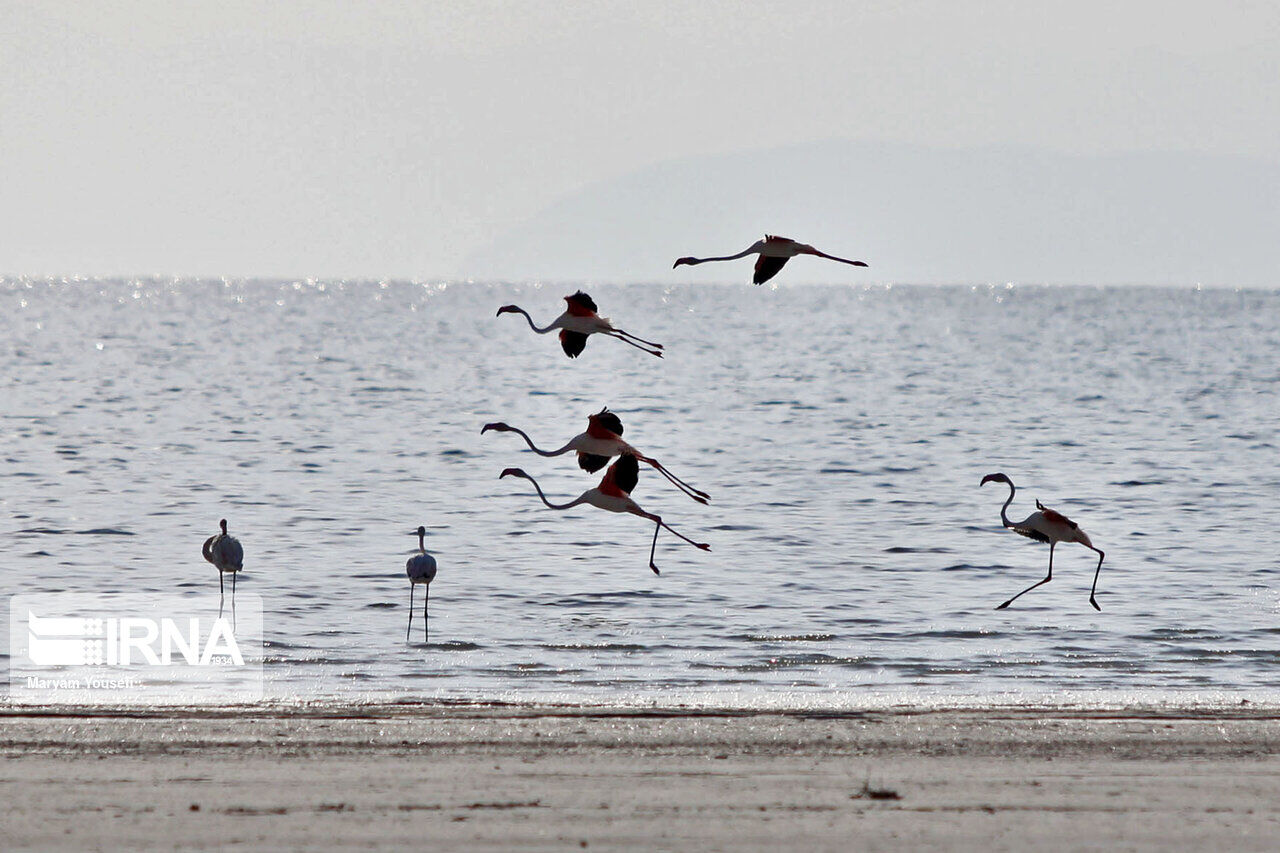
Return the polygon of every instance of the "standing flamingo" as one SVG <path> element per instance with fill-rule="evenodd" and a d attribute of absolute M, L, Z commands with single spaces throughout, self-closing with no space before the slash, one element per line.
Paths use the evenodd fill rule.
<path fill-rule="evenodd" d="M 243 569 L 243 549 L 238 540 L 227 533 L 227 519 L 221 519 L 219 523 L 221 532 L 205 540 L 202 547 L 202 556 L 219 570 L 220 592 L 220 605 L 219 616 L 221 616 L 221 598 L 225 593 L 223 577 L 225 573 L 231 573 L 233 580 L 233 613 L 234 611 L 235 585 L 237 573 Z"/>
<path fill-rule="evenodd" d="M 575 358 L 584 350 L 589 335 L 597 333 L 608 335 L 657 357 L 662 357 L 662 345 L 642 339 L 614 327 L 609 319 L 598 316 L 596 303 L 585 293 L 580 291 L 564 298 L 567 304 L 567 310 L 544 328 L 536 326 L 527 312 L 516 305 L 500 306 L 495 317 L 504 313 L 522 313 L 535 333 L 544 334 L 556 329 L 560 329 L 559 337 L 562 348 L 568 357 Z"/>
<path fill-rule="evenodd" d="M 414 588 L 419 584 L 424 584 L 424 643 L 429 639 L 429 617 L 428 613 L 429 597 L 429 585 L 436 575 L 437 567 L 435 558 L 425 550 L 424 542 L 426 530 L 424 526 L 418 526 L 416 533 L 419 542 L 418 551 L 406 562 L 406 571 L 411 587 L 411 595 L 406 640 L 409 641 L 413 611 Z"/>
<path fill-rule="evenodd" d="M 789 238 L 771 235 L 765 235 L 764 239 L 756 242 L 746 250 L 732 256 L 702 258 L 684 257 L 677 259 L 673 265 L 673 269 L 681 265 L 693 265 L 709 262 L 734 260 L 752 254 L 758 255 L 753 274 L 753 283 L 759 285 L 771 279 L 782 269 L 790 258 L 803 254 L 813 255 L 846 264 L 863 267 L 868 266 L 865 262 L 845 259 L 823 253 L 810 245 L 800 243 Z"/>
<path fill-rule="evenodd" d="M 586 431 L 575 436 L 561 448 L 551 451 L 539 449 L 525 432 L 501 422 L 485 424 L 482 430 L 482 434 L 490 430 L 515 433 L 521 436 L 532 451 L 544 457 L 556 457 L 572 451 L 576 453 L 579 467 L 592 474 L 604 467 L 612 457 L 625 453 L 635 456 L 637 460 L 650 465 L 683 492 L 699 503 L 706 504 L 709 499 L 708 494 L 691 486 L 673 475 L 659 462 L 638 452 L 622 439 L 623 427 L 621 420 L 606 407 L 598 413 L 588 416 L 588 427 Z"/>
<path fill-rule="evenodd" d="M 509 475 L 525 478 L 533 484 L 542 502 L 551 509 L 564 510 L 585 503 L 607 511 L 618 513 L 627 512 L 655 522 L 655 530 L 650 557 L 649 566 L 656 575 L 660 573 L 654 561 L 657 536 L 661 529 L 665 528 L 681 539 L 702 550 L 710 551 L 709 544 L 695 542 L 672 528 L 657 515 L 645 511 L 629 497 L 638 482 L 638 463 L 635 455 L 623 454 L 607 471 L 599 486 L 583 493 L 576 499 L 566 504 L 554 504 L 548 501 L 537 482 L 522 469 L 508 468 L 501 473 L 500 479 Z"/>
<path fill-rule="evenodd" d="M 999 605 L 996 609 L 1004 609 L 1020 596 L 1039 586 L 1051 581 L 1054 548 L 1058 542 L 1077 542 L 1098 553 L 1099 558 L 1090 595 L 1090 603 L 1097 610 L 1101 610 L 1095 599 L 1096 587 L 1101 566 L 1105 555 L 1103 551 L 1093 546 L 1089 537 L 1075 522 L 1036 501 L 1037 511 L 1021 522 L 1012 524 L 1007 517 L 1006 510 L 1014 498 L 1015 486 L 1004 473 L 994 473 L 985 476 L 981 481 L 980 486 L 992 481 L 1006 483 L 1010 489 L 1010 494 L 1001 510 L 1001 518 L 1003 526 L 1031 539 L 1050 544 L 1048 573 L 1046 578 L 1036 583 Z"/>

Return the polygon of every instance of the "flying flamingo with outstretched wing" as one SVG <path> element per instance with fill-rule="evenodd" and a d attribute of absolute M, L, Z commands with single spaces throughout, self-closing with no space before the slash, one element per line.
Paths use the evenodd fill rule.
<path fill-rule="evenodd" d="M 815 256 L 859 267 L 867 267 L 866 262 L 846 259 L 824 253 L 809 245 L 781 236 L 765 235 L 764 239 L 756 242 L 744 251 L 730 256 L 701 258 L 691 257 L 678 258 L 673 265 L 673 269 L 682 265 L 695 265 L 708 262 L 729 261 L 755 254 L 759 255 L 754 268 L 753 283 L 759 285 L 768 281 L 778 273 L 792 257 L 803 254 Z"/>
<path fill-rule="evenodd" d="M 523 315 L 534 332 L 543 335 L 559 328 L 559 339 L 563 350 L 568 357 L 575 358 L 583 352 L 589 335 L 602 334 L 614 337 L 647 353 L 661 358 L 663 346 L 640 338 L 613 326 L 609 319 L 599 316 L 597 305 L 588 294 L 578 291 L 572 295 L 563 297 L 567 304 L 567 310 L 545 327 L 538 327 L 532 320 L 528 312 L 516 305 L 506 305 L 499 308 L 495 317 L 505 313 L 518 313 Z"/>
<path fill-rule="evenodd" d="M 655 522 L 655 531 L 650 554 L 649 566 L 656 575 L 660 573 L 654 561 L 658 534 L 663 527 L 686 542 L 702 550 L 710 551 L 710 544 L 696 542 L 670 527 L 660 516 L 643 510 L 630 496 L 638 481 L 638 462 L 635 456 L 624 453 L 608 470 L 598 486 L 583 493 L 576 499 L 564 504 L 554 504 L 549 501 L 534 478 L 520 468 L 507 468 L 501 474 L 499 479 L 514 475 L 529 480 L 533 485 L 539 497 L 549 509 L 566 510 L 582 504 L 588 504 L 610 512 L 621 513 L 630 513 Z"/>
<path fill-rule="evenodd" d="M 571 452 L 576 452 L 579 467 L 592 474 L 604 467 L 612 457 L 627 453 L 635 456 L 637 460 L 653 467 L 681 491 L 699 503 L 706 504 L 710 495 L 691 486 L 671 473 L 657 460 L 642 454 L 622 439 L 623 427 L 620 418 L 606 407 L 599 412 L 588 416 L 588 426 L 586 431 L 573 437 L 563 446 L 555 450 L 544 450 L 536 446 L 524 431 L 501 422 L 485 424 L 482 430 L 482 434 L 490 430 L 514 433 L 522 437 L 532 451 L 544 457 L 555 457 Z"/>

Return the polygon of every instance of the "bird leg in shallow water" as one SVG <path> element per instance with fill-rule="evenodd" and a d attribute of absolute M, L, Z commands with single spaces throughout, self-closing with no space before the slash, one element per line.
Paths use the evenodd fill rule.
<path fill-rule="evenodd" d="M 408 619 L 408 623 L 406 631 L 406 642 L 409 642 L 412 620 L 413 610 L 414 588 L 415 585 L 411 582 L 410 586 L 411 590 L 411 596 Z"/>
<path fill-rule="evenodd" d="M 429 614 L 428 610 L 429 600 L 429 583 L 425 585 L 424 594 L 424 643 L 429 642 Z"/>
<path fill-rule="evenodd" d="M 1090 547 L 1099 553 L 1099 560 L 1095 572 L 1095 576 L 1091 590 L 1090 599 L 1091 604 L 1097 611 L 1102 610 L 1095 600 L 1096 587 L 1101 567 L 1105 554 L 1102 550 Z"/>
<path fill-rule="evenodd" d="M 1052 566 L 1054 550 L 1057 542 L 1050 542 L 1050 549 L 1048 573 L 1046 578 L 1034 584 L 1020 592 L 996 608 L 997 610 L 1006 608 L 1015 600 L 1022 595 L 1041 585 L 1050 582 L 1052 578 Z"/>

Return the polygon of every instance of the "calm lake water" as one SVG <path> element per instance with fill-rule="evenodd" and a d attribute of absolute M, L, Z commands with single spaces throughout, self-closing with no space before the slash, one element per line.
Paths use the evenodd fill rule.
<path fill-rule="evenodd" d="M 322 282 L 0 281 L 0 578 L 7 593 L 140 590 L 217 597 L 218 580 L 199 548 L 224 516 L 247 553 L 239 587 L 263 596 L 269 697 L 340 700 L 438 698 L 566 701 L 702 701 L 740 707 L 853 705 L 873 701 L 1102 695 L 1273 697 L 1280 678 L 1280 533 L 1272 518 L 1280 486 L 1280 292 L 1072 287 L 910 287 L 586 286 L 616 325 L 668 346 L 663 360 L 597 335 L 573 362 L 517 315 L 493 316 L 499 305 L 516 302 L 545 324 L 562 310 L 566 286 Z M 560 447 L 606 404 L 624 419 L 627 439 L 713 498 L 698 506 L 646 468 L 633 498 L 712 550 L 701 553 L 667 534 L 658 539 L 659 578 L 646 568 L 652 526 L 585 506 L 558 513 L 542 506 L 528 481 L 497 478 L 504 467 L 523 466 L 560 503 L 597 483 L 568 457 L 538 458 L 514 434 L 479 434 L 484 422 L 505 420 L 545 447 Z M 1049 549 L 1000 528 L 1005 487 L 978 481 L 1000 470 L 1020 486 L 1009 516 L 1023 519 L 1038 499 L 1075 519 L 1106 552 L 1095 613 L 1087 603 L 1096 558 L 1080 545 L 1058 547 L 1053 580 L 999 613 L 994 606 L 1044 576 Z M 422 523 L 440 567 L 431 595 L 431 644 L 421 643 L 420 603 L 412 644 L 404 640 L 409 591 L 403 569 Z"/>

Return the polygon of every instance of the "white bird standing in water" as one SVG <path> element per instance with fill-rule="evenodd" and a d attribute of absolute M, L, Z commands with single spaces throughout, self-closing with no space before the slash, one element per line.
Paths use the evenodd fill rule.
<path fill-rule="evenodd" d="M 234 604 L 236 574 L 243 569 L 243 549 L 238 540 L 227 533 L 227 519 L 220 519 L 220 532 L 204 541 L 202 548 L 202 556 L 219 570 L 220 596 L 225 594 L 223 578 L 225 573 L 231 573 L 233 580 L 233 606 Z M 221 616 L 221 605 L 219 613 Z"/>
<path fill-rule="evenodd" d="M 763 284 L 773 277 L 783 268 L 790 258 L 803 254 L 812 255 L 854 266 L 867 267 L 866 262 L 846 259 L 824 253 L 809 245 L 784 237 L 772 235 L 765 235 L 764 239 L 756 242 L 738 254 L 728 256 L 703 258 L 685 257 L 677 259 L 673 265 L 673 269 L 681 265 L 695 265 L 708 262 L 728 261 L 737 259 L 753 254 L 758 255 L 753 274 L 753 283 L 757 285 Z"/>
<path fill-rule="evenodd" d="M 1021 522 L 1011 523 L 1005 512 L 1015 496 L 1015 486 L 1004 473 L 995 473 L 984 476 L 979 486 L 993 481 L 1006 483 L 1010 488 L 1010 494 L 1001 510 L 1002 525 L 1021 535 L 1050 545 L 1048 574 L 1046 578 L 1025 589 L 1000 605 L 995 609 L 1004 609 L 1020 596 L 1031 590 L 1052 580 L 1052 569 L 1054 548 L 1058 542 L 1076 542 L 1100 554 L 1090 595 L 1090 603 L 1097 611 L 1101 609 L 1095 599 L 1096 587 L 1101 566 L 1105 555 L 1103 551 L 1093 546 L 1089 537 L 1075 522 L 1036 501 L 1037 511 Z"/>
<path fill-rule="evenodd" d="M 429 593 L 429 585 L 436 575 L 437 567 L 435 558 L 426 552 L 424 542 L 426 530 L 424 526 L 418 526 L 416 533 L 419 540 L 418 553 L 412 556 L 406 563 L 406 572 L 411 585 L 411 594 L 406 641 L 408 641 L 412 624 L 414 587 L 419 584 L 424 584 L 424 643 L 429 639 L 429 619 L 428 615 Z"/>

